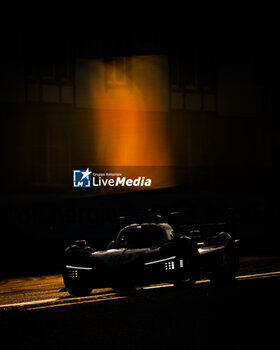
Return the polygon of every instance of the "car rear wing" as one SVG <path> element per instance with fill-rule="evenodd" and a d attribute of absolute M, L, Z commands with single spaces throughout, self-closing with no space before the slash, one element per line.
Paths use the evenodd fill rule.
<path fill-rule="evenodd" d="M 236 214 L 236 210 L 233 208 L 228 208 L 226 212 L 225 219 L 224 221 L 205 223 L 201 223 L 187 224 L 183 223 L 182 217 L 181 217 L 179 212 L 171 213 L 171 220 L 169 220 L 170 223 L 174 228 L 177 235 L 185 234 L 191 236 L 191 237 L 202 236 L 202 237 L 211 236 L 223 231 L 228 232 L 233 238 L 237 239 L 237 231 Z"/>
<path fill-rule="evenodd" d="M 176 236 L 184 235 L 188 235 L 194 237 L 199 235 L 203 237 L 214 235 L 220 232 L 225 231 L 235 238 L 237 234 L 236 231 L 236 212 L 234 208 L 228 208 L 225 216 L 224 221 L 217 222 L 211 223 L 204 223 L 184 224 L 185 219 L 190 219 L 188 218 L 184 218 L 184 214 L 181 212 L 171 212 L 162 214 L 156 213 L 151 209 L 148 209 L 144 215 L 139 215 L 135 217 L 131 218 L 124 216 L 119 216 L 118 227 L 117 232 L 122 228 L 127 225 L 135 223 L 141 224 L 144 223 L 168 223 L 174 228 L 174 232 Z"/>

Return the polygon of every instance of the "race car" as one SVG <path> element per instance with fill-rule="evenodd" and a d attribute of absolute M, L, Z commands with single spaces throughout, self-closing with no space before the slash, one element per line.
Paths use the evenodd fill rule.
<path fill-rule="evenodd" d="M 111 242 L 106 250 L 95 250 L 87 244 L 85 240 L 80 240 L 69 246 L 64 253 L 65 262 L 63 276 L 66 289 L 71 295 L 89 295 L 94 288 L 110 287 L 116 290 L 121 290 L 161 283 L 171 283 L 176 286 L 188 283 L 192 284 L 203 277 L 207 277 L 216 282 L 225 282 L 234 280 L 239 268 L 238 247 L 238 242 L 232 234 L 223 231 L 210 236 L 203 234 L 197 226 L 195 230 L 189 226 L 187 234 L 176 234 L 174 228 L 159 215 L 155 215 L 147 219 L 138 220 L 123 227 L 119 232 L 115 240 Z M 207 228 L 206 224 L 203 229 Z"/>

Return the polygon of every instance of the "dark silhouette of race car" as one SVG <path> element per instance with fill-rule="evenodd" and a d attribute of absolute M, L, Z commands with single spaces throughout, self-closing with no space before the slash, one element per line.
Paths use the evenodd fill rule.
<path fill-rule="evenodd" d="M 66 290 L 72 295 L 87 295 L 95 288 L 110 287 L 116 290 L 126 289 L 160 283 L 172 283 L 176 286 L 186 282 L 193 283 L 202 278 L 206 277 L 216 282 L 224 282 L 233 281 L 239 268 L 238 242 L 232 234 L 224 231 L 209 235 L 202 234 L 202 230 L 213 231 L 213 225 L 206 225 L 199 227 L 187 227 L 187 234 L 176 234 L 174 228 L 159 215 L 152 215 L 147 219 L 140 219 L 123 227 L 119 232 L 115 241 L 111 242 L 106 250 L 94 250 L 83 240 L 77 241 L 66 249 L 64 253 L 64 268 L 63 277 Z"/>

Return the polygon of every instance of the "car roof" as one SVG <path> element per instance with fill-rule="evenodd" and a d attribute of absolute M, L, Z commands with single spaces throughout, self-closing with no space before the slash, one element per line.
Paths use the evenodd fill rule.
<path fill-rule="evenodd" d="M 143 237 L 143 243 L 147 240 L 151 242 L 154 240 L 160 242 L 169 241 L 173 239 L 173 229 L 169 224 L 165 223 L 134 223 L 124 227 L 120 230 L 118 235 L 116 241 L 117 246 L 119 246 L 124 237 L 128 237 L 126 239 L 132 240 L 132 243 L 136 238 L 136 241 L 141 242 L 141 237 Z M 139 228 L 139 230 L 136 229 Z"/>

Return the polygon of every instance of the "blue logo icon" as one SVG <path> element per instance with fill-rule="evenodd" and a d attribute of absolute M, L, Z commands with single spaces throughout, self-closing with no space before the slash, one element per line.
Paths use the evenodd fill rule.
<path fill-rule="evenodd" d="M 74 170 L 73 173 L 73 187 L 86 188 L 91 187 L 91 172 L 88 167 L 86 170 Z"/>

